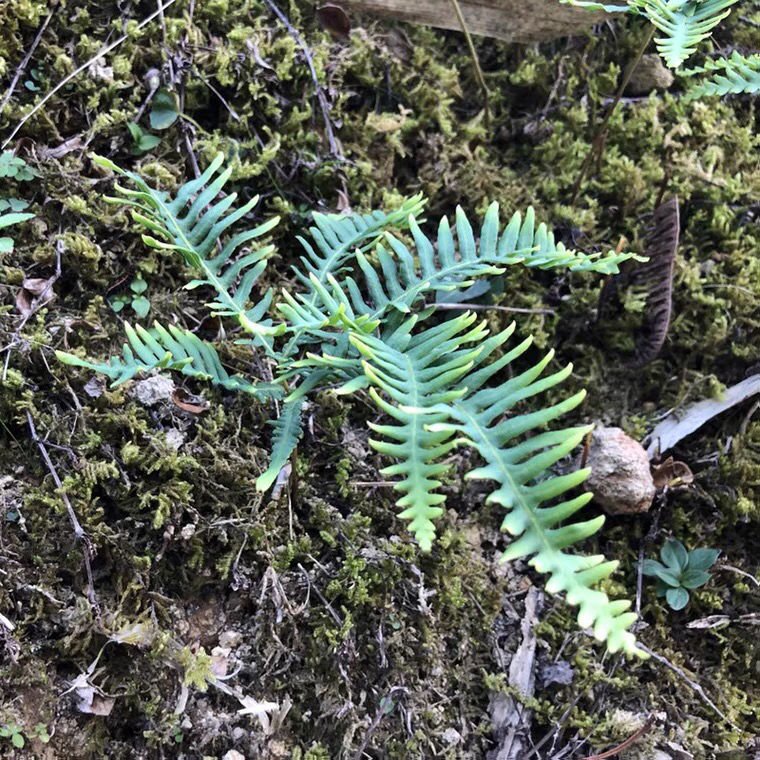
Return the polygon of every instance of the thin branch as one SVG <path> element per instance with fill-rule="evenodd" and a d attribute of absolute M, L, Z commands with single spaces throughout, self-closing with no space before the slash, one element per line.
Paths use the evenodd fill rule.
<path fill-rule="evenodd" d="M 335 157 L 343 158 L 335 138 L 329 113 L 329 107 L 323 89 L 320 84 L 314 66 L 310 50 L 298 32 L 272 0 L 265 0 L 266 3 L 284 26 L 302 50 L 313 81 L 317 98 L 321 109 L 329 143 L 330 151 Z"/>
<path fill-rule="evenodd" d="M 438 310 L 471 310 L 475 311 L 494 310 L 507 312 L 531 314 L 555 314 L 554 310 L 550 309 L 510 307 L 498 305 L 479 304 L 467 303 L 444 303 L 424 304 L 424 308 L 432 307 Z"/>
<path fill-rule="evenodd" d="M 613 748 L 602 753 L 586 756 L 581 760 L 603 760 L 621 752 L 629 747 L 642 736 L 650 730 L 655 721 L 655 715 L 650 715 L 642 726 L 638 730 L 622 743 Z"/>
<path fill-rule="evenodd" d="M 0 105 L 0 113 L 4 107 L 10 99 L 34 52 L 38 46 L 45 31 L 50 21 L 60 5 L 60 0 L 53 0 L 49 14 L 41 24 L 31 46 L 16 70 L 13 78 Z"/>
<path fill-rule="evenodd" d="M 688 677 L 684 671 L 663 656 L 653 651 L 640 642 L 638 646 L 656 660 L 665 665 L 675 673 L 719 716 L 736 730 L 741 729 L 727 717 L 706 694 L 702 686 Z"/>
<path fill-rule="evenodd" d="M 580 191 L 581 185 L 596 155 L 601 156 L 608 125 L 611 118 L 628 84 L 635 69 L 643 56 L 655 33 L 655 26 L 651 27 L 636 55 L 627 68 L 622 78 L 614 99 L 593 139 L 588 152 L 584 160 L 573 188 L 570 205 L 574 207 Z"/>
<path fill-rule="evenodd" d="M 484 118 L 484 122 L 486 129 L 490 129 L 490 108 L 489 93 L 474 45 L 463 14 L 459 5 L 458 0 L 450 0 L 465 38 L 468 46 L 474 69 L 476 78 L 483 95 Z"/>
<path fill-rule="evenodd" d="M 65 505 L 76 540 L 81 542 L 83 547 L 83 556 L 88 582 L 87 596 L 97 617 L 100 617 L 100 608 L 95 594 L 91 563 L 91 559 L 94 555 L 94 547 L 89 537 L 85 532 L 80 523 L 60 479 L 43 441 L 38 437 L 32 416 L 27 409 L 26 414 L 28 426 L 33 441 L 37 446 L 51 476 Z"/>
<path fill-rule="evenodd" d="M 164 4 L 136 26 L 133 32 L 122 35 L 113 42 L 100 48 L 93 56 L 66 76 L 52 89 L 23 117 L 1 145 L 0 149 L 4 149 L 16 135 L 26 122 L 42 108 L 60 89 L 86 69 L 95 61 L 109 53 L 121 44 L 129 37 L 134 35 L 177 0 L 168 0 Z"/>

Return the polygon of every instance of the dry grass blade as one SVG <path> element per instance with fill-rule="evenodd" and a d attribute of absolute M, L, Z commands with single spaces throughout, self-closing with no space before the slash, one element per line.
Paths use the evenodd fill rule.
<path fill-rule="evenodd" d="M 646 254 L 650 259 L 643 264 L 628 260 L 620 267 L 621 271 L 606 282 L 600 294 L 598 309 L 601 314 L 608 303 L 614 300 L 621 290 L 630 285 L 645 285 L 647 292 L 643 323 L 635 338 L 635 354 L 633 363 L 638 366 L 644 365 L 656 357 L 662 348 L 669 329 L 672 309 L 672 288 L 674 265 L 680 230 L 679 204 L 676 196 L 672 196 L 655 210 L 646 234 Z"/>

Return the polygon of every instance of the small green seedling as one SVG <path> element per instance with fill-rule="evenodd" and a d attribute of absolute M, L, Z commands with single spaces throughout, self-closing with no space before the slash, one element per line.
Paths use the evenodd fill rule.
<path fill-rule="evenodd" d="M 668 604 L 673 610 L 682 610 L 689 602 L 689 590 L 702 586 L 712 577 L 708 570 L 715 562 L 720 554 L 720 550 L 709 548 L 699 548 L 688 552 L 681 542 L 675 539 L 669 539 L 660 550 L 661 562 L 649 559 L 644 561 L 641 573 L 658 578 L 656 593 L 658 597 L 665 597 Z"/>
<path fill-rule="evenodd" d="M 150 301 L 143 295 L 147 288 L 147 282 L 138 274 L 131 282 L 129 286 L 131 293 L 123 293 L 115 295 L 109 299 L 109 303 L 112 309 L 117 313 L 121 311 L 125 305 L 129 304 L 135 313 L 142 318 L 146 316 L 150 310 Z"/>
<path fill-rule="evenodd" d="M 13 151 L 9 150 L 5 150 L 0 153 L 0 178 L 11 178 L 20 181 L 30 181 L 38 176 L 38 172 L 23 159 L 14 155 Z"/>
<path fill-rule="evenodd" d="M 7 738 L 15 748 L 20 749 L 25 746 L 25 740 L 22 731 L 22 727 L 14 722 L 11 722 L 0 726 L 0 738 Z"/>
<path fill-rule="evenodd" d="M 160 142 L 160 138 L 154 135 L 144 132 L 138 124 L 134 122 L 130 122 L 126 125 L 133 139 L 133 144 L 130 150 L 131 155 L 140 155 L 149 151 L 156 147 Z"/>

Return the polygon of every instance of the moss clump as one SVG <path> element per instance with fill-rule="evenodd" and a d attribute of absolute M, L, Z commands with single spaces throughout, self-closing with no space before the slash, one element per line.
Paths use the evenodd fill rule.
<path fill-rule="evenodd" d="M 495 288 L 503 305 L 554 311 L 526 316 L 523 326 L 577 369 L 573 384 L 590 390 L 582 415 L 642 432 L 663 409 L 703 397 L 756 371 L 760 170 L 756 105 L 747 97 L 683 104 L 673 91 L 625 102 L 611 120 L 604 153 L 574 209 L 568 205 L 575 178 L 608 98 L 644 32 L 635 22 L 585 38 L 527 47 L 480 40 L 477 47 L 493 98 L 493 126 L 486 132 L 466 47 L 460 35 L 357 18 L 349 40 L 334 41 L 317 25 L 309 3 L 280 4 L 307 41 L 333 119 L 339 155 L 333 154 L 302 50 L 261 0 L 195 2 L 179 1 L 138 33 L 138 7 L 88 1 L 58 5 L 26 74 L 0 112 L 0 131 L 7 134 L 44 92 L 116 34 L 131 33 L 98 70 L 78 77 L 27 122 L 14 145 L 41 174 L 23 189 L 39 219 L 13 230 L 17 248 L 2 266 L 0 425 L 0 611 L 16 624 L 12 633 L 0 626 L 7 655 L 0 663 L 1 714 L 23 726 L 49 725 L 53 753 L 83 757 L 221 756 L 233 746 L 250 757 L 352 757 L 359 748 L 390 757 L 482 757 L 491 747 L 488 696 L 516 648 L 527 568 L 496 566 L 498 515 L 471 486 L 450 494 L 442 541 L 431 556 L 419 556 L 394 516 L 392 492 L 377 483 L 381 461 L 366 445 L 364 405 L 318 397 L 298 457 L 299 489 L 272 502 L 255 493 L 254 480 L 264 467 L 270 412 L 244 399 L 189 385 L 209 399 L 209 411 L 193 416 L 168 401 L 146 409 L 126 393 L 93 386 L 90 376 L 52 366 L 52 347 L 105 356 L 120 338 L 121 325 L 104 298 L 141 270 L 156 318 L 178 313 L 205 337 L 218 337 L 220 325 L 207 317 L 203 292 L 179 290 L 186 277 L 181 262 L 145 250 L 125 212 L 104 202 L 109 184 L 85 155 L 90 149 L 138 170 L 169 191 L 193 173 L 193 156 L 201 166 L 220 149 L 233 164 L 238 193 L 264 197 L 258 214 L 280 213 L 279 252 L 265 284 L 282 285 L 299 251 L 290 242 L 308 223 L 308 211 L 378 207 L 420 190 L 431 197 L 428 218 L 450 212 L 458 202 L 470 213 L 495 198 L 507 212 L 533 203 L 569 246 L 640 245 L 642 225 L 662 191 L 678 193 L 684 229 L 675 269 L 673 322 L 662 354 L 635 375 L 623 365 L 637 303 L 633 293 L 617 318 L 595 326 L 598 282 L 579 276 L 509 270 Z M 758 608 L 754 582 L 726 568 L 680 614 L 666 611 L 644 584 L 642 641 L 695 678 L 737 728 L 718 718 L 681 678 L 654 662 L 621 667 L 605 659 L 576 629 L 569 609 L 549 599 L 538 630 L 540 659 L 562 658 L 576 671 L 571 685 L 543 685 L 530 703 L 538 736 L 556 723 L 579 694 L 555 741 L 561 747 L 579 733 L 603 749 L 625 736 L 615 712 L 664 711 L 651 738 L 673 741 L 699 757 L 748 745 L 758 721 L 757 651 L 751 628 L 738 623 L 703 631 L 686 623 L 717 612 L 735 619 Z M 749 538 L 757 527 L 759 425 L 743 406 L 720 417 L 680 444 L 675 453 L 696 472 L 692 489 L 665 493 L 657 512 L 657 534 L 721 548 L 726 564 L 757 577 L 757 556 Z M 238 686 L 256 698 L 293 704 L 272 738 L 222 693 L 191 691 L 183 716 L 175 715 L 183 678 L 165 659 L 168 641 L 210 654 L 227 632 L 240 634 L 230 653 Z M 151 618 L 158 631 L 150 648 L 109 642 L 98 661 L 97 687 L 117 697 L 108 719 L 80 712 L 68 685 L 93 662 L 114 629 Z M 9 0 L 0 7 L 0 73 L 4 90 L 50 7 L 44 0 Z M 27 410 L 49 447 L 64 488 L 95 548 L 93 585 L 104 616 L 97 620 L 86 601 L 81 549 L 73 539 L 62 499 L 28 435 Z M 615 582 L 635 589 L 635 560 L 656 517 L 613 518 L 592 545 L 623 563 Z M 182 99 L 184 112 L 148 155 L 132 157 L 127 121 L 149 130 L 149 80 L 156 77 Z M 22 325 L 12 305 L 23 277 L 48 277 L 54 270 L 58 242 L 62 267 L 54 301 Z M 759 48 L 757 8 L 745 1 L 720 28 L 715 45 Z M 252 357 L 230 337 L 221 354 L 231 368 L 248 368 Z M 510 316 L 494 312 L 488 318 L 496 328 Z"/>

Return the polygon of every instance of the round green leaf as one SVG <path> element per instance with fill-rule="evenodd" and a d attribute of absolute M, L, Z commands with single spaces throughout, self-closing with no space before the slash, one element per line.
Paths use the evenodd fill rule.
<path fill-rule="evenodd" d="M 657 576 L 658 571 L 667 569 L 660 563 L 656 560 L 648 559 L 642 563 L 642 574 L 649 576 Z"/>
<path fill-rule="evenodd" d="M 681 542 L 674 539 L 669 539 L 662 548 L 660 552 L 660 556 L 664 564 L 672 568 L 685 569 L 688 559 L 688 553 Z"/>
<path fill-rule="evenodd" d="M 150 301 L 146 297 L 142 296 L 138 296 L 132 300 L 131 305 L 136 314 L 143 319 L 147 315 L 150 309 Z"/>
<path fill-rule="evenodd" d="M 169 128 L 176 120 L 178 116 L 177 105 L 174 97 L 167 89 L 159 89 L 153 97 L 151 110 L 149 116 L 149 120 L 151 128 L 161 130 Z"/>
<path fill-rule="evenodd" d="M 23 736 L 19 733 L 14 733 L 11 737 L 11 742 L 13 746 L 20 749 L 25 746 L 25 741 Z"/>
<path fill-rule="evenodd" d="M 681 585 L 688 589 L 696 588 L 705 584 L 710 579 L 710 575 L 707 571 L 694 569 L 688 569 L 681 575 Z"/>
<path fill-rule="evenodd" d="M 720 554 L 720 550 L 709 548 L 699 548 L 691 551 L 688 556 L 688 568 L 696 570 L 706 570 L 714 564 Z"/>
<path fill-rule="evenodd" d="M 657 577 L 667 584 L 672 587 L 678 587 L 682 584 L 679 576 L 669 569 L 664 568 L 656 571 Z"/>
<path fill-rule="evenodd" d="M 666 598 L 668 605 L 674 610 L 680 610 L 685 607 L 689 600 L 689 592 L 685 589 L 680 587 L 678 588 L 672 588 L 667 591 Z"/>

